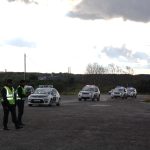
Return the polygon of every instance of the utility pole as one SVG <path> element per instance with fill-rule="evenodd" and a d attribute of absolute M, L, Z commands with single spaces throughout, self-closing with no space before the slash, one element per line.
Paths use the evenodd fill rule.
<path fill-rule="evenodd" d="M 26 54 L 24 54 L 24 80 L 26 80 Z"/>
<path fill-rule="evenodd" d="M 71 74 L 71 67 L 68 67 L 68 73 Z"/>

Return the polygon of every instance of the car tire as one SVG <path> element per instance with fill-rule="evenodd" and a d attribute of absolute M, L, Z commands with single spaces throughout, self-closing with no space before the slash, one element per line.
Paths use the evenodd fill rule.
<path fill-rule="evenodd" d="M 81 101 L 81 98 L 78 98 L 79 101 Z"/>
<path fill-rule="evenodd" d="M 95 94 L 92 99 L 92 101 L 96 101 L 95 100 L 97 97 Z"/>
<path fill-rule="evenodd" d="M 97 99 L 97 101 L 100 101 L 100 94 Z"/>
<path fill-rule="evenodd" d="M 59 101 L 57 104 L 56 102 L 56 106 L 60 106 L 60 105 Z"/>
<path fill-rule="evenodd" d="M 32 104 L 28 104 L 29 107 L 32 107 Z"/>
<path fill-rule="evenodd" d="M 51 99 L 48 105 L 49 106 L 51 107 L 52 105 L 52 101 Z"/>

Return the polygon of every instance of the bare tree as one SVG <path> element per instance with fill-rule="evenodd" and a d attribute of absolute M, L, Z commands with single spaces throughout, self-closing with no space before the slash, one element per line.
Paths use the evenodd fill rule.
<path fill-rule="evenodd" d="M 108 69 L 109 73 L 114 74 L 116 73 L 116 68 L 114 64 L 108 64 Z"/>
<path fill-rule="evenodd" d="M 98 63 L 94 63 L 92 64 L 88 64 L 88 66 L 86 68 L 86 73 L 89 74 L 104 74 L 106 70 L 105 69 L 104 67 L 97 64 Z"/>
<path fill-rule="evenodd" d="M 132 74 L 133 76 L 134 72 L 133 68 L 129 67 L 131 66 L 126 66 L 126 69 L 128 74 Z"/>
<path fill-rule="evenodd" d="M 89 74 L 93 74 L 93 71 L 92 64 L 88 64 L 88 66 L 86 68 L 86 73 Z"/>
<path fill-rule="evenodd" d="M 127 68 L 123 69 L 119 66 L 116 65 L 112 63 L 113 64 L 108 64 L 108 66 L 106 67 L 102 67 L 104 66 L 97 64 L 99 63 L 94 63 L 92 64 L 88 64 L 88 66 L 86 68 L 86 73 L 89 74 L 106 74 L 104 73 L 113 74 L 134 74 L 134 71 L 131 67 L 127 66 L 125 67 Z"/>

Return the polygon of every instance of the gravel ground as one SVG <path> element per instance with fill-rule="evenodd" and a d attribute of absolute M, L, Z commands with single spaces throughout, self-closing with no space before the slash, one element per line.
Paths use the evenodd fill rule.
<path fill-rule="evenodd" d="M 143 100 L 150 98 L 149 94 L 145 96 L 139 95 L 136 99 L 128 98 L 127 100 L 117 99 L 110 99 L 109 95 L 101 95 L 101 101 L 97 102 L 87 101 L 83 101 L 79 102 L 76 96 L 62 96 L 62 103 L 60 107 L 56 106 L 48 107 L 36 107 L 28 107 L 27 104 L 25 105 L 24 122 L 26 124 L 23 129 L 16 130 L 13 125 L 10 116 L 8 125 L 11 130 L 9 131 L 2 131 L 2 109 L 0 106 L 0 116 L 1 120 L 0 133 L 0 149 L 3 150 L 149 150 L 150 148 L 150 103 L 144 103 Z"/>

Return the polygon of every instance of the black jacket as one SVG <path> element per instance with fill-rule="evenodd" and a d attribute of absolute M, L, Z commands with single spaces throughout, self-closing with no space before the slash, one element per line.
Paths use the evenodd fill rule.
<path fill-rule="evenodd" d="M 27 96 L 23 93 L 22 88 L 20 85 L 17 89 L 18 96 L 22 99 L 23 98 Z"/>

